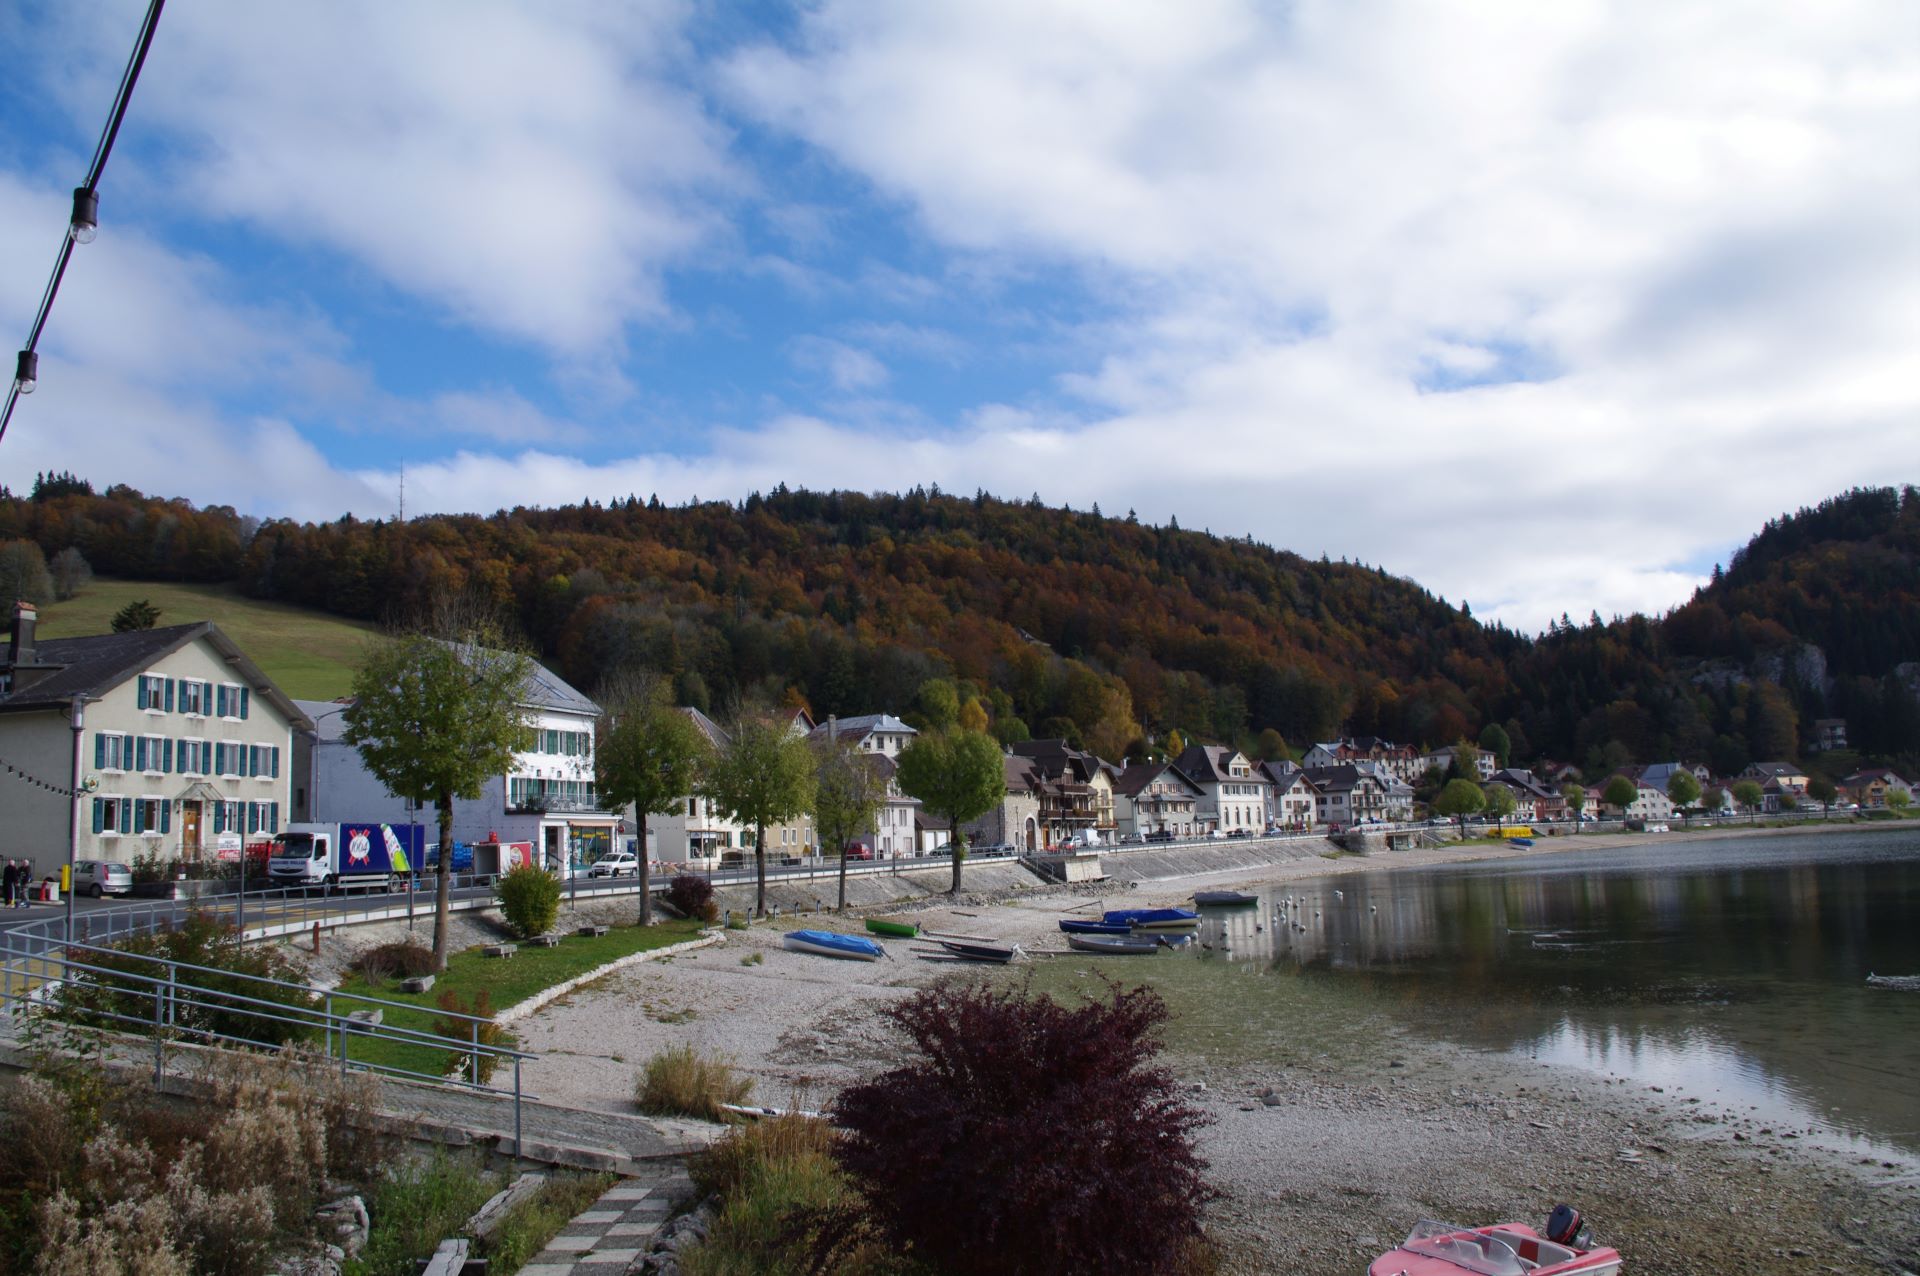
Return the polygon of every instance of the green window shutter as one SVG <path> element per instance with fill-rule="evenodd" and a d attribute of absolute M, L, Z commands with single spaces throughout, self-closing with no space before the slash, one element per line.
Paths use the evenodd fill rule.
<path fill-rule="evenodd" d="M 239 717 L 244 720 L 249 717 L 250 703 L 250 689 L 244 686 L 239 689 Z"/>
<path fill-rule="evenodd" d="M 279 778 L 280 774 L 280 755 L 281 751 L 279 746 L 273 746 L 270 754 L 271 764 L 271 774 L 272 778 Z"/>
<path fill-rule="evenodd" d="M 217 835 L 225 832 L 225 812 L 226 802 L 213 802 L 213 832 Z"/>
<path fill-rule="evenodd" d="M 216 716 L 224 717 L 229 715 L 232 707 L 230 700 L 229 688 L 223 684 L 215 687 L 215 694 Z"/>
<path fill-rule="evenodd" d="M 171 713 L 174 708 L 175 686 L 176 679 L 169 678 L 164 680 L 164 710 Z"/>
<path fill-rule="evenodd" d="M 137 834 L 146 832 L 145 821 L 145 802 L 136 801 L 131 803 L 132 809 L 132 832 Z"/>
<path fill-rule="evenodd" d="M 104 829 L 105 800 L 95 796 L 92 806 L 92 831 L 96 834 L 101 833 Z"/>
<path fill-rule="evenodd" d="M 94 764 L 96 769 L 104 769 L 106 762 L 106 733 L 96 732 L 95 737 L 95 755 Z"/>
<path fill-rule="evenodd" d="M 162 771 L 166 773 L 174 772 L 174 741 L 171 737 L 164 739 L 163 746 Z"/>
<path fill-rule="evenodd" d="M 134 757 L 134 770 L 145 771 L 148 758 L 149 742 L 145 736 L 137 738 L 135 742 Z"/>
<path fill-rule="evenodd" d="M 277 801 L 269 804 L 269 814 L 268 833 L 277 834 L 279 827 L 279 807 Z"/>
<path fill-rule="evenodd" d="M 119 831 L 124 834 L 131 832 L 132 816 L 132 803 L 126 799 L 121 799 L 119 803 Z"/>
<path fill-rule="evenodd" d="M 136 708 L 143 710 L 148 708 L 148 684 L 146 678 L 143 676 L 137 679 L 136 692 Z"/>
<path fill-rule="evenodd" d="M 170 833 L 170 815 L 171 801 L 162 801 L 160 805 L 160 831 L 163 835 Z"/>

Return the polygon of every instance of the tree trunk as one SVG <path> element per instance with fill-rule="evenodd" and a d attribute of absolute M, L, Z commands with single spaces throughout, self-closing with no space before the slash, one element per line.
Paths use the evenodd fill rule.
<path fill-rule="evenodd" d="M 433 932 L 433 957 L 435 972 L 445 972 L 448 957 L 450 909 L 450 869 L 453 852 L 453 798 L 451 792 L 442 792 L 438 797 L 437 806 L 440 840 L 440 848 L 437 867 L 435 908 Z"/>
<path fill-rule="evenodd" d="M 847 877 L 847 837 L 835 835 L 839 844 L 838 899 L 836 911 L 844 912 L 846 905 Z"/>
<path fill-rule="evenodd" d="M 639 888 L 639 925 L 644 927 L 651 925 L 650 867 L 647 846 L 648 818 L 646 812 L 642 811 L 638 813 L 638 829 L 637 868 Z"/>
<path fill-rule="evenodd" d="M 755 909 L 757 916 L 766 917 L 766 859 L 764 841 L 764 826 L 755 824 L 755 852 L 757 885 Z"/>
<path fill-rule="evenodd" d="M 950 817 L 950 847 L 952 855 L 952 879 L 949 894 L 957 894 L 961 892 L 963 863 L 965 855 L 965 839 L 959 828 L 959 819 Z"/>

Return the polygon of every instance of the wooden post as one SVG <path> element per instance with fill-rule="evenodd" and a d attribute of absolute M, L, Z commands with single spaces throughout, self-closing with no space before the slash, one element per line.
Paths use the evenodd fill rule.
<path fill-rule="evenodd" d="M 313 924 L 311 943 L 312 952 L 316 954 L 320 953 L 321 949 L 321 926 L 320 922 L 316 920 Z"/>

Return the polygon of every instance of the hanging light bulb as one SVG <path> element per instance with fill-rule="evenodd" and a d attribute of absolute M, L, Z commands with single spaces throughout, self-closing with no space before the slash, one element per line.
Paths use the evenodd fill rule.
<path fill-rule="evenodd" d="M 93 242 L 97 233 L 98 193 L 87 187 L 75 188 L 73 195 L 72 214 L 70 220 L 70 235 L 75 243 L 84 245 Z"/>
<path fill-rule="evenodd" d="M 15 386 L 19 394 L 31 394 L 37 386 L 37 353 L 30 350 L 21 350 L 17 357 Z"/>

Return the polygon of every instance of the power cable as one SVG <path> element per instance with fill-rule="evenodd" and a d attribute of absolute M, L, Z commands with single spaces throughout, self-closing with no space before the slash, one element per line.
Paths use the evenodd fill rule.
<path fill-rule="evenodd" d="M 136 43 L 123 74 L 107 124 L 98 143 L 84 184 L 74 191 L 76 220 L 70 222 L 25 347 L 20 351 L 20 364 L 28 368 L 37 362 L 37 344 L 43 332 L 76 243 L 77 216 L 84 206 L 89 212 L 97 206 L 97 188 L 128 107 L 130 99 L 147 56 L 165 0 L 150 0 Z M 8 389 L 4 410 L 0 410 L 0 439 L 2 441 L 21 392 L 21 380 L 18 374 Z"/>

